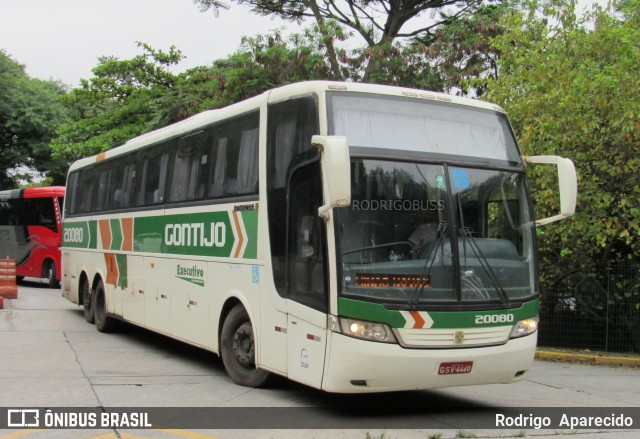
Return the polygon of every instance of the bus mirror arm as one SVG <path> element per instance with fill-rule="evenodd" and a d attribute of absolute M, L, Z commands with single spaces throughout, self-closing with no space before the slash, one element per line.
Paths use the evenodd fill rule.
<path fill-rule="evenodd" d="M 313 135 L 311 144 L 321 152 L 321 161 L 324 196 L 324 200 L 325 204 L 318 209 L 318 215 L 324 219 L 328 219 L 330 210 L 335 207 L 345 207 L 351 205 L 351 173 L 349 149 L 346 137 L 340 136 L 327 136 Z"/>
<path fill-rule="evenodd" d="M 545 155 L 539 156 L 522 157 L 526 164 L 555 164 L 557 167 L 560 196 L 560 214 L 535 221 L 537 226 L 541 226 L 572 216 L 575 212 L 577 200 L 577 179 L 575 167 L 571 160 L 558 156 L 551 156 Z"/>

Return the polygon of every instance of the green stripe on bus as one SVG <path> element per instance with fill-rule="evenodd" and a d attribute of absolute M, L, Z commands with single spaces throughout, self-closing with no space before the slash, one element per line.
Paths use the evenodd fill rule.
<path fill-rule="evenodd" d="M 63 234 L 62 247 L 72 248 L 97 249 L 97 221 L 78 221 L 76 222 L 67 222 L 63 223 Z"/>
<path fill-rule="evenodd" d="M 118 269 L 118 276 L 117 285 L 125 289 L 128 285 L 127 261 L 127 255 L 123 254 L 116 254 L 115 256 Z"/>
<path fill-rule="evenodd" d="M 454 311 L 448 312 L 426 311 L 433 321 L 432 329 L 481 327 L 511 325 L 520 320 L 539 315 L 539 299 L 523 303 L 520 307 L 511 309 L 475 311 Z M 407 322 L 399 310 L 388 310 L 385 305 L 345 298 L 338 298 L 338 315 L 368 321 L 385 323 L 394 328 L 403 328 Z M 482 319 L 482 325 L 477 324 L 478 316 L 505 315 L 512 314 L 514 318 L 503 322 L 498 319 Z"/>
<path fill-rule="evenodd" d="M 111 250 L 121 250 L 123 238 L 121 223 L 119 219 L 110 219 L 110 225 L 112 238 L 111 245 Z"/>
<path fill-rule="evenodd" d="M 258 212 L 254 210 L 250 211 L 242 211 L 241 215 L 247 235 L 248 242 L 244 253 L 243 257 L 247 259 L 257 259 L 257 240 L 258 218 Z"/>
<path fill-rule="evenodd" d="M 219 211 L 217 212 L 193 213 L 161 216 L 157 217 L 138 217 L 134 219 L 134 251 L 138 252 L 217 257 L 233 257 L 232 251 L 239 240 L 234 237 L 234 231 L 235 225 L 231 224 L 229 211 Z M 247 245 L 256 246 L 257 230 L 247 231 Z M 250 257 L 245 250 L 245 258 Z"/>
<path fill-rule="evenodd" d="M 368 302 L 344 298 L 338 298 L 338 312 L 340 316 L 360 319 L 375 322 L 385 323 L 392 327 L 397 328 L 404 327 L 406 322 L 403 316 L 398 311 L 385 309 L 384 305 Z"/>

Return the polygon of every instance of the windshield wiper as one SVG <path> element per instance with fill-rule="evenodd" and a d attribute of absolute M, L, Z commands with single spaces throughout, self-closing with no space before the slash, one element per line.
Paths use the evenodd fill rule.
<path fill-rule="evenodd" d="M 464 257 L 466 261 L 466 238 L 469 238 L 470 246 L 483 269 L 484 269 L 505 306 L 509 304 L 509 298 L 501 285 L 490 264 L 482 252 L 469 227 L 465 227 L 462 205 L 460 198 L 460 194 L 456 194 L 456 199 L 458 207 L 458 211 L 460 222 L 460 231 L 463 237 L 463 243 Z"/>
<path fill-rule="evenodd" d="M 439 222 L 436 234 L 436 238 L 433 240 L 425 258 L 425 264 L 415 288 L 407 304 L 410 310 L 416 310 L 417 304 L 424 291 L 425 285 L 430 282 L 430 274 L 436 257 L 437 251 L 433 251 L 441 245 L 447 225 L 446 221 Z"/>
<path fill-rule="evenodd" d="M 481 266 L 487 274 L 493 286 L 496 290 L 502 301 L 505 305 L 509 305 L 509 298 L 500 283 L 498 279 L 475 239 L 472 235 L 470 228 L 466 227 L 461 227 L 460 231 L 465 239 L 463 244 L 466 259 L 466 238 L 469 238 L 470 246 Z"/>

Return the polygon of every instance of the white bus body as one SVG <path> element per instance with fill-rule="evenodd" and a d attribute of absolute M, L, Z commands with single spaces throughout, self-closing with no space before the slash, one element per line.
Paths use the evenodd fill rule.
<path fill-rule="evenodd" d="M 84 307 L 86 319 L 108 333 L 120 319 L 219 354 L 231 376 L 239 385 L 258 386 L 272 373 L 330 392 L 371 392 L 420 389 L 488 383 L 509 383 L 523 379 L 532 364 L 537 338 L 538 286 L 536 276 L 534 227 L 523 162 L 503 111 L 490 103 L 395 87 L 327 82 L 308 82 L 285 86 L 223 109 L 209 111 L 142 136 L 99 155 L 79 160 L 71 166 L 65 203 L 62 296 Z"/>

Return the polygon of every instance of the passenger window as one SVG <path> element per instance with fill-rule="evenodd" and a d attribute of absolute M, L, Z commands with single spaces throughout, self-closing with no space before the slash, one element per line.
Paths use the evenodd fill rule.
<path fill-rule="evenodd" d="M 109 202 L 108 209 L 120 209 L 130 207 L 133 205 L 132 201 L 134 197 L 136 178 L 137 154 L 132 154 L 122 158 L 119 158 L 112 162 L 111 167 L 109 190 Z"/>
<path fill-rule="evenodd" d="M 160 204 L 164 202 L 164 196 L 166 183 L 167 169 L 169 158 L 168 145 L 155 147 L 142 154 L 142 172 L 139 191 L 138 192 L 137 205 L 140 206 Z"/>
<path fill-rule="evenodd" d="M 249 194 L 258 192 L 258 128 L 254 128 L 243 131 L 241 136 L 237 170 L 238 194 Z"/>
<path fill-rule="evenodd" d="M 66 217 L 77 212 L 77 208 L 75 203 L 78 198 L 77 193 L 79 190 L 77 186 L 79 173 L 75 172 L 70 174 L 67 183 L 67 187 L 66 191 L 67 195 L 66 202 L 64 205 L 64 216 Z M 62 208 L 62 204 L 60 207 Z"/>
<path fill-rule="evenodd" d="M 258 177 L 259 113 L 256 112 L 242 116 L 212 127 L 207 141 L 208 157 L 208 180 L 207 197 L 212 198 L 227 196 L 258 194 Z"/>
<path fill-rule="evenodd" d="M 110 171 L 108 168 L 108 164 L 104 164 L 99 167 L 102 168 L 99 172 L 97 180 L 97 189 L 96 198 L 94 202 L 93 210 L 98 211 L 105 210 L 108 206 L 109 181 Z"/>
<path fill-rule="evenodd" d="M 227 147 L 228 139 L 226 138 L 215 138 L 209 154 L 211 157 L 215 157 L 215 160 L 210 163 L 210 177 L 208 192 L 208 196 L 214 198 L 220 197 L 224 194 L 224 190 L 227 162 Z"/>
<path fill-rule="evenodd" d="M 78 180 L 78 189 L 76 197 L 76 205 L 75 213 L 87 213 L 92 211 L 92 201 L 95 195 L 96 179 L 95 168 L 86 168 L 80 172 Z"/>
<path fill-rule="evenodd" d="M 179 139 L 175 148 L 171 183 L 169 195 L 169 201 L 174 202 L 203 199 L 206 177 L 208 154 L 203 152 L 205 134 L 202 132 L 198 132 Z"/>

